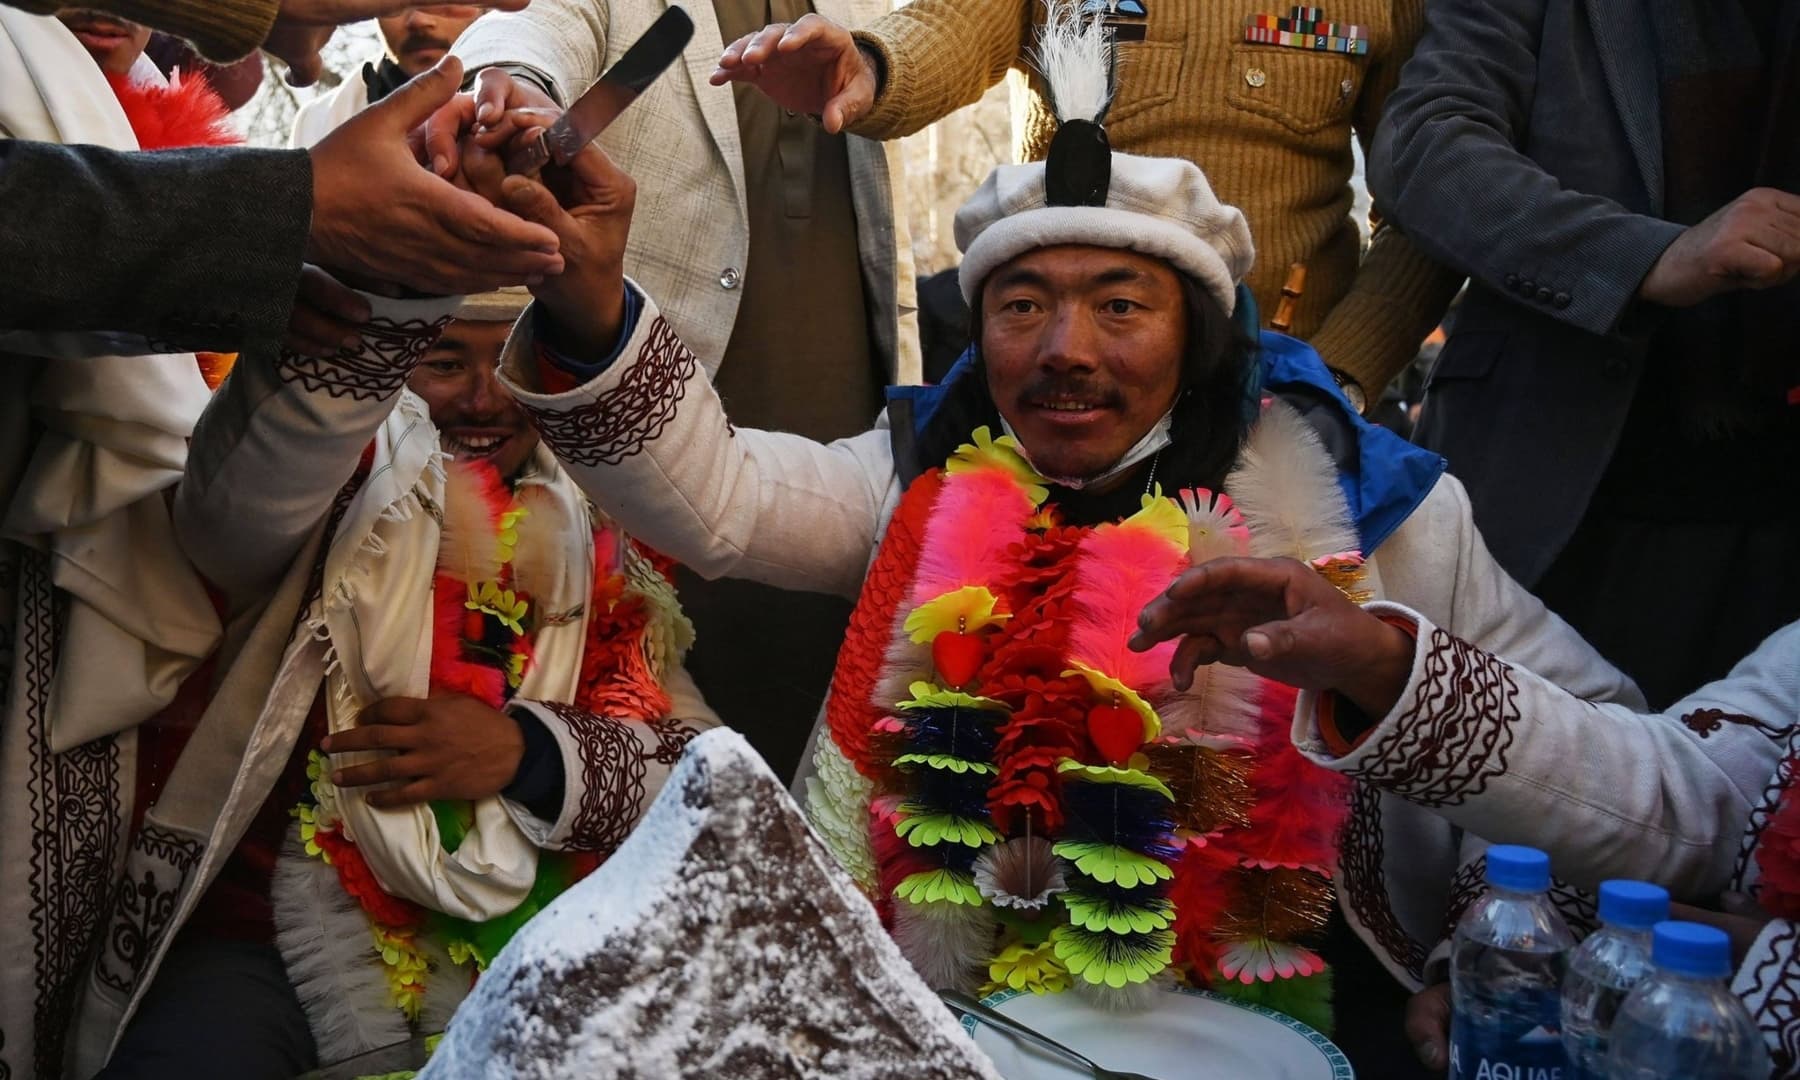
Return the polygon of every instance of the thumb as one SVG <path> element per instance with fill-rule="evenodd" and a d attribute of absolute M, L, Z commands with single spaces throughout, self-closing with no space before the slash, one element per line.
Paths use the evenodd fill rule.
<path fill-rule="evenodd" d="M 409 133 L 427 121 L 458 92 L 462 78 L 461 60 L 453 55 L 446 55 L 431 69 L 413 78 L 370 110 L 381 114 L 384 120 L 404 133 Z"/>
<path fill-rule="evenodd" d="M 506 208 L 525 220 L 545 226 L 560 234 L 565 213 L 554 196 L 543 184 L 522 175 L 508 175 L 502 183 L 501 196 Z"/>
<path fill-rule="evenodd" d="M 1265 662 L 1286 657 L 1296 651 L 1300 644 L 1300 637 L 1295 620 L 1283 620 L 1261 624 L 1246 630 L 1243 636 L 1243 648 L 1257 661 Z"/>
<path fill-rule="evenodd" d="M 841 90 L 828 101 L 821 113 L 821 123 L 828 134 L 838 134 L 855 121 L 866 109 L 869 103 L 869 96 L 858 82 L 853 80 L 850 84 Z"/>
<path fill-rule="evenodd" d="M 1447 1047 L 1451 1013 L 1451 1002 L 1448 984 L 1438 984 L 1420 992 L 1409 999 L 1404 1011 L 1404 1030 L 1422 1064 L 1435 1071 L 1443 1071 L 1448 1063 Z"/>

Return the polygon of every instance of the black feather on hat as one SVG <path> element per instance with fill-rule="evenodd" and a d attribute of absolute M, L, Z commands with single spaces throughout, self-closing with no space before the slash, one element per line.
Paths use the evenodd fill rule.
<path fill-rule="evenodd" d="M 1050 105 L 1060 124 L 1047 150 L 1045 182 L 1047 202 L 1054 206 L 1101 206 L 1106 202 L 1111 176 L 1111 148 L 1103 123 L 1115 90 L 1116 58 L 1113 34 L 1098 11 L 1083 11 L 1074 0 L 1049 0 L 1044 24 L 1032 60 L 1043 79 Z"/>

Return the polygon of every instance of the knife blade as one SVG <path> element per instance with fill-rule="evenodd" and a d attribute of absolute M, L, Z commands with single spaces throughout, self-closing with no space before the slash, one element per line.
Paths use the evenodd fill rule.
<path fill-rule="evenodd" d="M 691 18 L 680 6 L 671 6 L 632 44 L 622 56 L 555 121 L 508 154 L 505 165 L 508 173 L 534 173 L 553 162 L 563 166 L 617 118 L 651 83 L 679 57 L 695 32 Z"/>

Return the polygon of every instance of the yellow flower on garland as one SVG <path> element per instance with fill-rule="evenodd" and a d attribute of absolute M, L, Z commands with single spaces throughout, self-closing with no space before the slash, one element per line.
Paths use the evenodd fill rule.
<path fill-rule="evenodd" d="M 516 634 L 524 634 L 522 622 L 528 612 L 528 602 L 517 596 L 514 590 L 500 588 L 492 579 L 469 587 L 469 598 L 465 603 L 465 609 L 478 611 L 491 615 Z"/>
<path fill-rule="evenodd" d="M 486 972 L 487 960 L 473 943 L 465 940 L 458 939 L 447 942 L 446 948 L 450 959 L 459 966 L 466 966 L 472 964 L 480 971 Z"/>
<path fill-rule="evenodd" d="M 995 467 L 1005 470 L 1020 484 L 1033 505 L 1042 504 L 1048 496 L 1047 482 L 1025 459 L 1017 442 L 1011 436 L 1003 435 L 995 439 L 987 426 L 980 426 L 972 434 L 973 443 L 960 445 L 945 465 L 945 471 L 952 476 L 982 468 Z"/>
<path fill-rule="evenodd" d="M 1093 704 L 1114 704 L 1126 706 L 1138 714 L 1143 723 L 1143 742 L 1152 742 L 1161 734 L 1161 721 L 1154 708 L 1139 694 L 1121 681 L 1084 665 L 1079 664 L 1061 673 L 1065 677 L 1079 675 L 1089 684 Z"/>
<path fill-rule="evenodd" d="M 1141 498 L 1141 508 L 1121 523 L 1119 527 L 1141 527 L 1149 529 L 1184 552 L 1188 551 L 1190 536 L 1190 523 L 1187 516 L 1174 500 L 1164 497 L 1160 484 L 1156 484 L 1152 493 L 1144 494 Z M 1114 527 L 1109 525 L 1101 525 L 1101 529 Z"/>
<path fill-rule="evenodd" d="M 517 527 L 519 521 L 528 515 L 528 511 L 519 506 L 502 513 L 499 520 L 499 531 L 497 537 L 499 561 L 504 564 L 512 562 L 519 539 Z"/>
<path fill-rule="evenodd" d="M 904 629 L 916 644 L 930 644 L 940 633 L 951 632 L 972 634 L 1008 621 L 1013 616 L 1004 612 L 996 612 L 997 598 L 983 586 L 966 586 L 938 596 L 916 608 L 905 620 Z"/>
<path fill-rule="evenodd" d="M 899 709 L 926 708 L 966 708 L 974 710 L 1010 714 L 1012 708 L 995 699 L 967 694 L 960 691 L 941 689 L 925 679 L 911 682 L 909 690 L 913 697 L 898 703 Z"/>
<path fill-rule="evenodd" d="M 292 812 L 300 823 L 299 834 L 307 856 L 321 859 L 327 866 L 331 865 L 331 860 L 327 852 L 317 842 L 318 828 L 313 807 L 306 805 L 301 805 Z"/>
<path fill-rule="evenodd" d="M 1028 991 L 1035 994 L 1060 993 L 1069 987 L 1069 972 L 1055 954 L 1055 945 L 1047 940 L 1034 946 L 1018 943 L 1008 945 L 990 962 L 988 970 L 990 982 L 982 988 L 982 996 L 1006 989 Z"/>
<path fill-rule="evenodd" d="M 375 951 L 381 959 L 389 991 L 390 1003 L 403 1012 L 411 1021 L 417 1021 L 425 991 L 425 977 L 430 963 L 419 950 L 410 932 L 390 930 L 370 922 L 370 929 Z"/>

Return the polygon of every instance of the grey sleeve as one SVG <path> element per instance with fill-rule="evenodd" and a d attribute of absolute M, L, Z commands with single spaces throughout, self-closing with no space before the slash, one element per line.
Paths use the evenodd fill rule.
<path fill-rule="evenodd" d="M 1436 0 L 1427 6 L 1427 27 L 1389 102 L 1368 161 L 1368 181 L 1376 203 L 1426 254 L 1498 290 L 1508 290 L 1508 277 L 1536 279 L 1567 295 L 1569 301 L 1543 313 L 1598 335 L 1614 331 L 1651 266 L 1682 229 L 1677 225 L 1630 211 L 1611 198 L 1568 189 L 1520 149 L 1533 113 L 1545 0 Z"/>
<path fill-rule="evenodd" d="M 0 205 L 5 208 L 6 228 L 0 228 L 0 264 L 6 267 L 8 287 L 0 292 L 0 330 L 34 332 L 111 332 L 146 337 L 163 351 L 190 350 L 239 351 L 258 343 L 271 346 L 283 335 L 294 298 L 310 224 L 313 177 L 306 151 L 217 148 L 154 152 L 126 152 L 24 141 L 0 141 Z"/>

